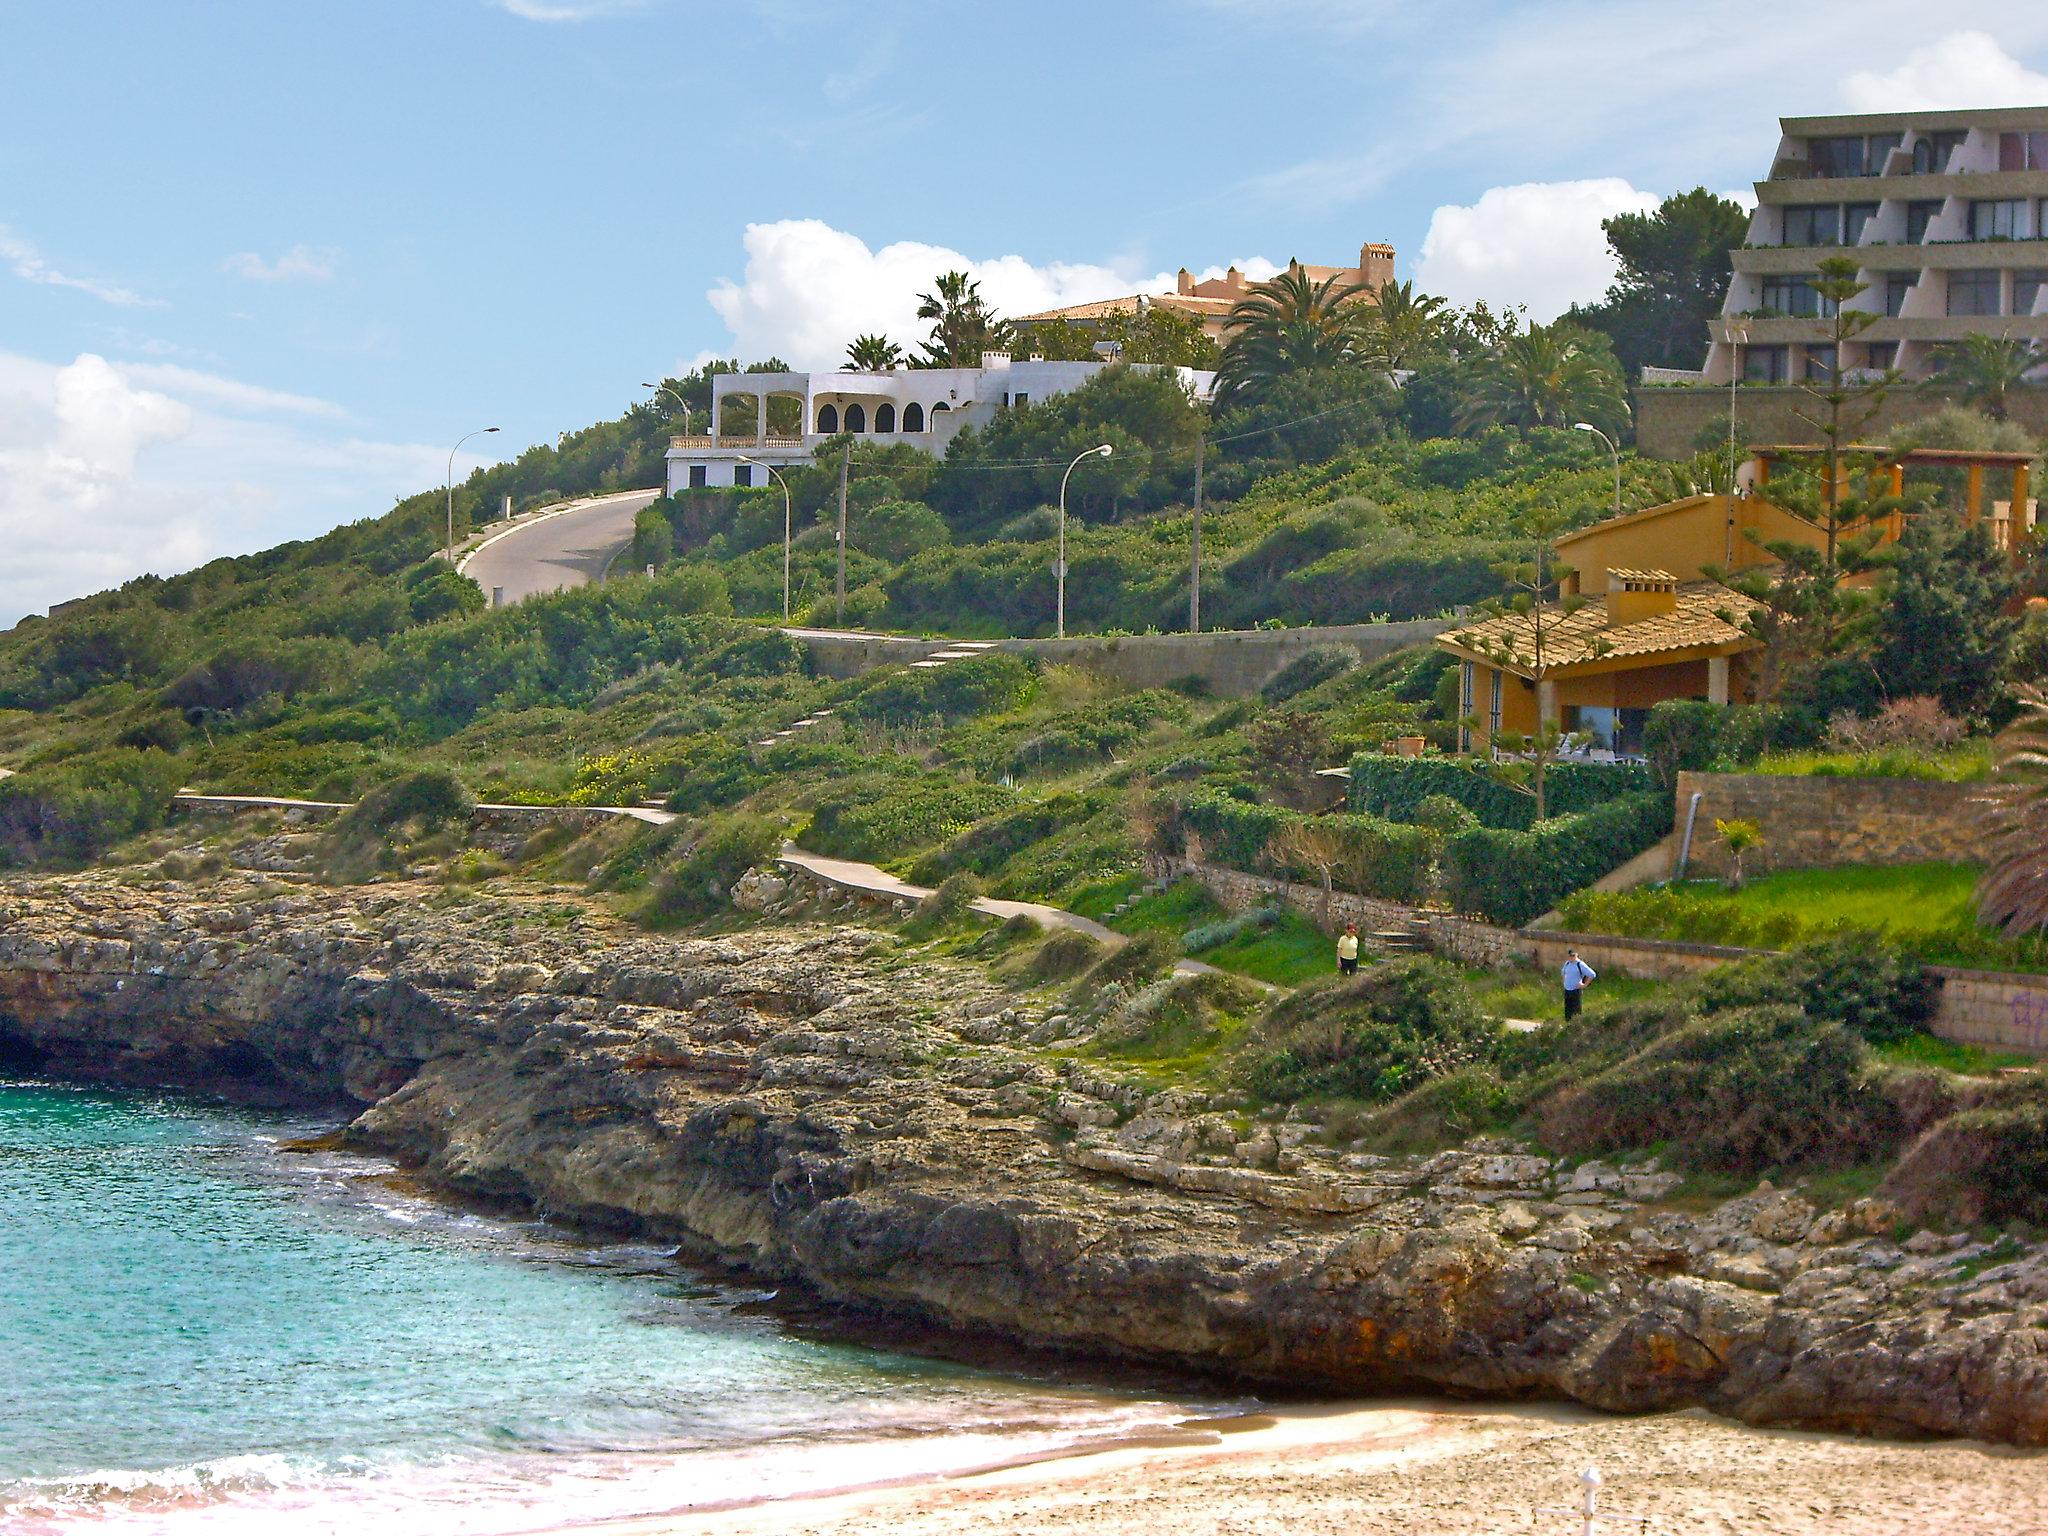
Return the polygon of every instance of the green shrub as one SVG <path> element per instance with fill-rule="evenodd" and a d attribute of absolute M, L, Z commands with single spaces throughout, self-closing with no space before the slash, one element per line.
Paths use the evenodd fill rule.
<path fill-rule="evenodd" d="M 1287 878 L 1320 885 L 1323 871 L 1307 866 L 1298 851 L 1290 851 L 1286 834 L 1305 825 L 1328 835 L 1337 859 L 1330 874 L 1334 887 L 1393 901 L 1416 902 L 1427 897 L 1440 842 L 1430 830 L 1354 813 L 1311 817 L 1276 805 L 1254 803 L 1210 790 L 1187 795 L 1169 794 L 1159 801 L 1164 835 L 1170 845 L 1186 848 L 1190 832 L 1198 838 L 1204 859 L 1252 873 L 1275 872 Z"/>
<path fill-rule="evenodd" d="M 1304 987 L 1281 1002 L 1256 1027 L 1244 1064 L 1247 1087 L 1273 1102 L 1332 1096 L 1384 1102 L 1428 1081 L 1488 1060 L 1498 1031 L 1482 1016 L 1457 972 L 1431 959 L 1406 959 L 1373 966 L 1353 977 Z"/>
<path fill-rule="evenodd" d="M 1644 728 L 1644 754 L 1657 787 L 1672 789 L 1679 772 L 1706 769 L 1722 754 L 1721 741 L 1728 711 L 1726 707 L 1699 700 L 1665 700 L 1653 705 Z"/>
<path fill-rule="evenodd" d="M 659 870 L 640 915 L 651 924 L 664 925 L 712 915 L 724 908 L 732 886 L 750 869 L 774 857 L 783 845 L 784 827 L 774 818 L 734 813 L 710 818 L 690 830 L 679 855 Z"/>
<path fill-rule="evenodd" d="M 337 829 L 365 828 L 384 833 L 412 822 L 434 827 L 469 817 L 476 801 L 453 771 L 439 766 L 411 770 L 376 786 L 337 821 Z"/>
<path fill-rule="evenodd" d="M 949 876 L 919 902 L 913 914 L 913 921 L 924 928 L 933 929 L 955 922 L 968 913 L 984 893 L 981 881 L 971 873 L 961 872 Z"/>
<path fill-rule="evenodd" d="M 1665 794 L 1633 795 L 1575 815 L 1555 816 L 1524 831 L 1503 831 L 1482 827 L 1456 835 L 1445 842 L 1442 861 L 1445 894 L 1458 911 L 1477 914 L 1497 923 L 1518 927 L 1539 916 L 1665 836 L 1672 826 L 1672 804 Z"/>
<path fill-rule="evenodd" d="M 950 840 L 983 817 L 998 815 L 1016 804 L 1016 794 L 999 786 L 965 782 L 942 774 L 868 774 L 832 784 L 817 802 L 804 845 L 818 852 L 858 860 L 889 860 Z"/>
<path fill-rule="evenodd" d="M 634 568 L 658 570 L 669 563 L 674 555 L 675 544 L 673 527 L 664 507 L 658 503 L 642 509 L 636 514 L 630 559 Z"/>
<path fill-rule="evenodd" d="M 1535 1108 L 1544 1144 L 1570 1154 L 1591 1154 L 1667 1142 L 1674 1160 L 1691 1167 L 1755 1175 L 1777 1168 L 1847 1167 L 1895 1151 L 1903 1132 L 1898 1110 L 1873 1084 L 1866 1069 L 1866 1048 L 1838 1022 L 1812 1020 L 1792 1006 L 1737 1007 L 1674 1028 L 1610 1068 L 1566 1086 Z"/>
<path fill-rule="evenodd" d="M 925 670 L 905 669 L 888 673 L 842 706 L 842 714 L 849 720 L 870 720 L 893 724 L 919 723 L 936 719 L 951 721 L 1008 710 L 1022 703 L 1035 681 L 1034 669 L 1024 660 L 1011 654 L 988 652 Z"/>
<path fill-rule="evenodd" d="M 1025 974 L 1033 981 L 1041 984 L 1064 980 L 1081 974 L 1093 966 L 1104 950 L 1102 944 L 1091 935 L 1072 929 L 1062 928 L 1048 934 L 1031 954 L 1024 967 Z"/>
<path fill-rule="evenodd" d="M 1414 824 L 1448 837 L 1477 828 L 1480 824 L 1478 816 L 1470 807 L 1451 795 L 1434 794 L 1423 797 L 1415 806 L 1410 818 Z"/>
<path fill-rule="evenodd" d="M 34 767 L 0 781 L 0 865 L 82 864 L 98 857 L 119 841 L 162 825 L 181 780 L 183 763 L 165 753 L 113 747 Z"/>
<path fill-rule="evenodd" d="M 930 507 L 916 501 L 890 500 L 849 517 L 848 541 L 857 548 L 887 561 L 899 562 L 924 549 L 950 545 L 951 535 L 943 518 Z"/>
<path fill-rule="evenodd" d="M 1133 990 L 1170 972 L 1176 959 L 1176 947 L 1166 935 L 1154 931 L 1140 934 L 1111 949 L 1091 967 L 1078 986 L 1083 993 L 1094 993 L 1112 984 Z"/>
<path fill-rule="evenodd" d="M 1803 945 L 1785 955 L 1761 958 L 1717 969 L 1700 979 L 1700 1005 L 1709 1010 L 1777 1004 L 1795 1005 L 1812 1018 L 1840 1023 L 1874 1044 L 1903 1040 L 1925 1029 L 1933 1017 L 1935 987 L 1922 964 L 1901 956 L 1875 934 L 1849 933 Z"/>
<path fill-rule="evenodd" d="M 1196 955 L 1211 950 L 1247 934 L 1272 927 L 1280 920 L 1283 909 L 1276 904 L 1257 908 L 1193 928 L 1183 935 L 1181 945 L 1185 954 Z"/>
<path fill-rule="evenodd" d="M 1483 826 L 1498 830 L 1527 830 L 1535 820 L 1534 797 L 1499 781 L 1472 759 L 1436 757 L 1404 758 L 1381 753 L 1361 753 L 1351 762 L 1350 809 L 1403 822 L 1414 821 L 1420 802 L 1437 795 L 1450 796 L 1474 812 Z M 1655 788 L 1648 769 L 1637 765 L 1570 763 L 1551 764 L 1546 773 L 1546 809 L 1552 819 L 1602 806 Z"/>
<path fill-rule="evenodd" d="M 1356 648 L 1340 645 L 1316 646 L 1293 658 L 1262 686 L 1261 695 L 1274 703 L 1286 701 L 1359 666 L 1361 658 Z"/>

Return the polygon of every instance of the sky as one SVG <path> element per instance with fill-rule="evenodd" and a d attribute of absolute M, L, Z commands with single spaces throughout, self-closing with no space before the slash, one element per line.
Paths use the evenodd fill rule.
<path fill-rule="evenodd" d="M 1771 159 L 1780 114 L 2048 103 L 2048 8 L 2028 0 L 1432 0 L 1061 0 L 940 6 L 860 0 L 0 0 L 0 625 L 83 592 L 320 532 L 442 482 L 457 438 L 490 425 L 454 459 L 455 474 L 621 411 L 649 380 L 719 355 L 831 368 L 859 330 L 915 341 L 915 296 L 939 270 L 966 266 L 1005 314 L 1167 285 L 1174 270 L 1349 262 L 1363 241 L 1392 242 L 1400 275 L 1462 303 L 1524 304 L 1537 320 L 1601 295 L 1611 277 L 1599 220 L 1696 185 L 1743 196 Z"/>

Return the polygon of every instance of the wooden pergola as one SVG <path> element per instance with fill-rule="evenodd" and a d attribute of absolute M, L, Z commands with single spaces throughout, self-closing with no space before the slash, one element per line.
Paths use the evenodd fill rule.
<path fill-rule="evenodd" d="M 1892 496 L 1903 495 L 1906 470 L 1916 467 L 1966 470 L 1966 521 L 1973 526 L 1983 518 L 1986 470 L 2010 477 L 2009 518 L 1993 520 L 1993 540 L 2001 548 L 2009 549 L 2034 526 L 2028 492 L 2033 455 L 2025 452 L 1928 448 L 1897 450 L 1881 445 L 1858 444 L 1841 448 L 1837 484 L 1845 491 L 1850 476 L 1863 469 L 1874 479 L 1880 475 L 1888 477 Z M 1828 451 L 1819 445 L 1773 445 L 1752 449 L 1758 492 L 1768 484 L 1774 464 L 1782 460 L 1821 458 Z M 1901 532 L 1895 515 L 1893 537 Z"/>

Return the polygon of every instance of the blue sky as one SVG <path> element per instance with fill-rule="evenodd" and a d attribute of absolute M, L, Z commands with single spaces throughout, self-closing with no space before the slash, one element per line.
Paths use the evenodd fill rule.
<path fill-rule="evenodd" d="M 1539 318 L 1605 287 L 1598 218 L 1692 184 L 1737 190 L 1763 171 L 1779 114 L 1889 105 L 2048 103 L 2048 9 L 2015 1 L 1817 3 L 1437 0 L 1105 0 L 939 6 L 832 0 L 352 0 L 344 5 L 0 0 L 0 541 L 0 621 L 149 569 L 165 571 L 383 511 L 398 494 L 439 483 L 454 438 L 491 423 L 505 452 L 619 411 L 645 378 L 732 351 L 828 366 L 852 330 L 884 326 L 908 340 L 915 288 L 965 258 L 1009 311 L 1146 286 L 1179 266 L 1345 260 L 1364 239 L 1395 243 L 1402 272 L 1456 298 L 1526 303 Z"/>

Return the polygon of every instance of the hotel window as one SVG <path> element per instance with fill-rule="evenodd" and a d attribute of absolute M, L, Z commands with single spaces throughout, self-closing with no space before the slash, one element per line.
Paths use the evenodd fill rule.
<path fill-rule="evenodd" d="M 1997 315 L 2001 313 L 2001 272 L 1997 269 L 1963 269 L 1949 272 L 1947 314 L 1952 317 Z"/>
<path fill-rule="evenodd" d="M 1867 144 L 1863 136 L 1815 138 L 1808 144 L 1808 161 L 1811 174 L 1816 177 L 1845 177 L 1866 175 Z"/>
<path fill-rule="evenodd" d="M 1832 308 L 1824 302 L 1814 286 L 1814 274 L 1765 276 L 1762 284 L 1761 303 L 1763 308 L 1785 316 L 1802 317 L 1816 317 L 1832 312 Z"/>
<path fill-rule="evenodd" d="M 1874 370 L 1890 370 L 1897 365 L 1898 342 L 1890 342 L 1871 342 L 1866 345 L 1867 366 Z"/>
<path fill-rule="evenodd" d="M 1967 138 L 1967 130 L 1945 130 L 1924 135 L 1916 142 L 1913 152 L 1913 173 L 1918 174 L 1942 174 L 1947 170 L 1951 155 Z"/>
<path fill-rule="evenodd" d="M 1888 275 L 1884 282 L 1885 315 L 1896 318 L 1902 315 L 1907 296 L 1916 280 L 1912 275 Z"/>
<path fill-rule="evenodd" d="M 1999 171 L 2048 170 L 2048 131 L 2001 133 L 1999 141 Z"/>
<path fill-rule="evenodd" d="M 1804 377 L 1810 381 L 1825 382 L 1833 380 L 1836 363 L 1836 348 L 1832 346 L 1809 345 L 1805 350 Z"/>
<path fill-rule="evenodd" d="M 753 482 L 751 465 L 742 464 L 735 466 L 733 485 L 740 488 L 750 488 Z"/>
<path fill-rule="evenodd" d="M 2026 204 L 2023 199 L 1999 199 L 1995 200 L 1972 200 L 1969 211 L 1969 232 L 1971 240 L 2014 239 L 2023 238 L 2025 234 Z"/>
<path fill-rule="evenodd" d="M 1847 205 L 1844 211 L 1844 244 L 1850 246 L 1861 245 L 1866 226 L 1878 213 L 1879 205 L 1875 203 L 1856 203 Z"/>
<path fill-rule="evenodd" d="M 1939 214 L 1943 205 L 1940 200 L 1912 201 L 1907 207 L 1906 243 L 1924 243 L 1931 223 Z"/>
<path fill-rule="evenodd" d="M 1744 378 L 1747 382 L 1774 384 L 1786 382 L 1788 349 L 1782 345 L 1763 345 L 1749 347 L 1744 354 Z"/>
<path fill-rule="evenodd" d="M 2037 302 L 2044 289 L 2048 289 L 2048 269 L 2020 269 L 2013 272 L 2014 290 L 2013 314 L 2018 315 L 2031 315 L 2037 313 Z"/>
<path fill-rule="evenodd" d="M 1783 245 L 1791 247 L 1834 246 L 1841 243 L 1841 211 L 1838 205 L 1791 205 L 1783 209 Z"/>

